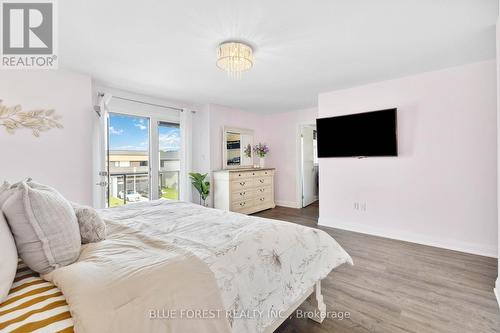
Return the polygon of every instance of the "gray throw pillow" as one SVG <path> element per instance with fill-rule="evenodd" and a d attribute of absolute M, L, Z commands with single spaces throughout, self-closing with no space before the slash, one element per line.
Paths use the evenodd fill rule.
<path fill-rule="evenodd" d="M 78 259 L 81 247 L 81 239 L 76 215 L 70 203 L 60 194 L 55 190 L 47 186 L 32 182 L 22 181 L 15 189 L 14 193 L 7 199 L 2 208 L 12 231 L 19 255 L 27 266 L 41 274 L 46 274 L 59 267 L 69 265 Z"/>
<path fill-rule="evenodd" d="M 93 243 L 101 241 L 106 238 L 106 226 L 96 210 L 94 208 L 77 204 L 75 203 L 71 203 L 77 217 L 80 232 L 81 240 L 82 244 Z"/>

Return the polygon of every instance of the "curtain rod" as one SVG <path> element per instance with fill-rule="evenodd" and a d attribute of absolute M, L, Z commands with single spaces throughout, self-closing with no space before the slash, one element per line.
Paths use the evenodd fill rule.
<path fill-rule="evenodd" d="M 158 107 L 175 110 L 178 111 L 182 112 L 184 111 L 183 109 L 164 105 L 151 103 L 137 100 L 112 95 L 112 98 L 133 102 Z"/>

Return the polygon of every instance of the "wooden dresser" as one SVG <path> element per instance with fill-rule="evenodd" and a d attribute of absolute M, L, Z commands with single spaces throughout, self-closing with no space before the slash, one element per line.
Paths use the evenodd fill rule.
<path fill-rule="evenodd" d="M 264 168 L 260 169 L 239 169 L 223 170 L 214 172 L 214 208 L 247 214 L 250 214 L 275 207 L 274 192 L 274 175 L 275 169 L 271 168 Z"/>

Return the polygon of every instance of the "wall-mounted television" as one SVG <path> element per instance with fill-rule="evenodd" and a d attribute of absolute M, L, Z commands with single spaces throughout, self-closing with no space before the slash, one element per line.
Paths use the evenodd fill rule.
<path fill-rule="evenodd" d="M 317 132 L 318 157 L 357 157 L 380 156 L 398 156 L 397 133 L 397 108 L 389 109 L 355 114 L 338 116 L 327 118 L 321 118 L 316 120 Z"/>

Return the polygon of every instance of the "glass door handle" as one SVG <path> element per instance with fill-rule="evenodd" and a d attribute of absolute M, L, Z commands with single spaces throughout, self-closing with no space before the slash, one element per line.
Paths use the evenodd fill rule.
<path fill-rule="evenodd" d="M 98 186 L 105 187 L 109 184 L 105 181 L 102 181 L 95 184 Z"/>

